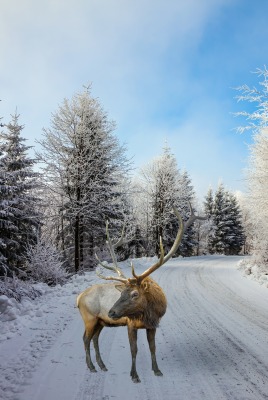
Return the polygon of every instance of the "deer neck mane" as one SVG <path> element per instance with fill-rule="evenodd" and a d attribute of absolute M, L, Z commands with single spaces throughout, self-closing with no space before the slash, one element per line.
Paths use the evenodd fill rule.
<path fill-rule="evenodd" d="M 165 313 L 167 305 L 166 297 L 163 291 L 159 285 L 152 279 L 147 277 L 142 284 L 144 288 L 144 294 L 147 300 L 147 304 L 143 311 L 137 315 L 133 316 L 132 320 L 143 324 L 146 329 L 154 329 L 158 327 L 160 320 Z"/>

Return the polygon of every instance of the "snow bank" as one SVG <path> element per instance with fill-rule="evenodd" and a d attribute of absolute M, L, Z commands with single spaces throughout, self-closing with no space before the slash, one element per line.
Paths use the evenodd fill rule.
<path fill-rule="evenodd" d="M 21 288 L 17 281 L 17 287 L 8 288 L 3 292 L 7 294 L 0 295 L 0 322 L 12 321 L 16 319 L 22 315 L 26 315 L 31 309 L 35 299 L 39 296 L 43 295 L 49 291 L 49 287 L 45 284 L 40 284 L 28 285 L 27 288 L 23 281 Z M 10 296 L 7 295 L 10 293 Z"/>
<path fill-rule="evenodd" d="M 43 317 L 44 311 L 49 312 L 47 305 L 51 297 L 63 297 L 72 294 L 77 294 L 81 292 L 81 287 L 88 286 L 90 281 L 92 281 L 95 274 L 93 273 L 89 273 L 84 276 L 73 276 L 68 283 L 63 286 L 59 285 L 52 288 L 43 283 L 33 285 L 35 290 L 39 292 L 40 296 L 33 299 L 24 295 L 19 302 L 16 298 L 11 298 L 5 295 L 0 295 L 0 342 L 4 340 L 9 339 L 15 335 L 20 334 L 20 330 L 24 327 L 35 317 Z"/>
<path fill-rule="evenodd" d="M 261 285 L 267 288 L 268 288 L 268 280 L 267 267 L 265 267 L 252 263 L 251 258 L 249 257 L 245 257 L 245 259 L 240 260 L 237 265 L 239 270 L 241 271 L 244 276 L 252 280 L 256 281 Z"/>
<path fill-rule="evenodd" d="M 20 303 L 13 298 L 8 298 L 7 296 L 3 295 L 1 296 L 0 297 L 0 321 L 3 322 L 15 320 L 18 316 L 23 315 L 24 315 L 28 312 L 31 307 L 31 303 L 30 299 L 24 298 L 26 299 L 23 299 L 21 303 Z"/>

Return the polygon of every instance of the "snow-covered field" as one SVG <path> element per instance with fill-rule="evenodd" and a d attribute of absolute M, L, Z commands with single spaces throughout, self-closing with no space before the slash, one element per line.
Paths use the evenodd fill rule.
<path fill-rule="evenodd" d="M 168 310 L 162 320 L 156 335 L 158 364 L 165 376 L 156 378 L 151 370 L 150 356 L 145 331 L 139 331 L 137 369 L 142 382 L 138 385 L 132 382 L 129 375 L 131 360 L 126 328 L 104 328 L 100 338 L 100 349 L 109 372 L 90 373 L 86 366 L 82 339 L 83 323 L 75 303 L 77 294 L 92 283 L 101 281 L 92 273 L 75 277 L 67 285 L 51 289 L 47 288 L 43 296 L 33 301 L 26 300 L 19 306 L 14 302 L 0 297 L 0 400 L 105 400 L 111 399 L 190 400 L 218 400 L 222 399 L 253 400 L 268 399 L 268 289 L 251 280 L 246 279 L 236 267 L 239 257 L 210 256 L 204 257 L 171 260 L 152 275 L 164 289 L 168 299 Z M 134 262 L 137 270 L 146 268 L 152 260 L 145 259 Z"/>

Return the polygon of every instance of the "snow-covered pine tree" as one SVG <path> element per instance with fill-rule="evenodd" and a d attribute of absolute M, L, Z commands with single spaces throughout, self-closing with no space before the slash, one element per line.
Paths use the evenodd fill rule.
<path fill-rule="evenodd" d="M 6 244 L 9 228 L 10 222 L 10 218 L 13 214 L 11 212 L 11 204 L 7 200 L 8 194 L 11 190 L 11 187 L 6 184 L 6 171 L 4 168 L 4 164 L 2 160 L 3 154 L 4 153 L 0 152 L 0 229 L 1 233 L 0 238 L 0 275 L 4 275 L 10 273 L 10 272 L 7 266 L 7 259 L 4 254 L 6 253 Z M 0 150 L 1 152 L 1 145 Z"/>
<path fill-rule="evenodd" d="M 0 157 L 0 220 L 1 230 L 0 251 L 1 253 L 0 258 L 2 266 L 0 270 L 0 274 L 12 276 L 14 274 L 21 274 L 24 267 L 26 245 L 35 243 L 40 225 L 40 215 L 36 210 L 36 198 L 32 192 L 38 187 L 38 174 L 32 170 L 36 160 L 28 157 L 27 153 L 30 147 L 23 144 L 25 140 L 21 135 L 23 128 L 18 122 L 19 116 L 16 112 L 11 121 L 6 127 L 6 132 L 1 132 Z"/>
<path fill-rule="evenodd" d="M 190 216 L 190 211 L 189 204 L 190 202 L 194 210 L 194 204 L 195 194 L 193 186 L 191 180 L 187 171 L 186 170 L 181 173 L 179 170 L 178 191 L 178 198 L 175 204 L 180 212 L 182 216 L 183 220 L 187 220 Z M 187 230 L 184 234 L 180 245 L 177 254 L 188 257 L 194 254 L 194 249 L 197 245 L 196 236 L 196 224 L 192 224 Z M 173 238 L 175 233 L 173 232 Z"/>
<path fill-rule="evenodd" d="M 204 208 L 204 212 L 207 217 L 210 218 L 213 216 L 214 208 L 214 204 L 213 191 L 211 187 L 210 187 L 208 191 L 206 197 L 205 195 Z"/>
<path fill-rule="evenodd" d="M 105 219 L 119 220 L 121 227 L 124 219 L 120 184 L 127 174 L 129 165 L 125 155 L 125 149 L 119 143 L 113 132 L 115 128 L 114 123 L 110 121 L 97 100 L 90 95 L 90 91 L 87 89 L 81 93 L 75 94 L 70 101 L 66 99 L 56 112 L 52 116 L 50 129 L 44 129 L 44 137 L 41 143 L 43 150 L 40 156 L 45 165 L 44 169 L 47 179 L 47 186 L 51 192 L 51 198 L 54 203 L 55 221 L 59 238 L 71 263 L 75 263 L 75 271 L 79 270 L 84 262 L 92 266 L 95 246 L 102 247 L 105 242 Z"/>
<path fill-rule="evenodd" d="M 245 239 L 243 247 L 243 254 L 248 255 L 252 253 L 253 247 L 253 243 L 255 235 L 254 234 L 253 224 L 251 219 L 252 209 L 251 211 L 251 206 L 249 202 L 248 195 L 244 193 L 240 192 L 236 192 L 236 194 L 235 195 L 241 211 L 241 219 L 244 233 Z"/>
<path fill-rule="evenodd" d="M 214 200 L 213 191 L 211 187 L 210 187 L 205 198 L 203 205 L 204 214 L 207 216 L 207 221 L 202 224 L 202 246 L 201 246 L 204 253 L 208 253 L 212 254 L 214 253 L 213 246 L 213 242 L 215 231 L 215 227 L 213 215 L 214 215 Z"/>
<path fill-rule="evenodd" d="M 211 245 L 210 250 L 214 253 L 224 254 L 226 249 L 227 244 L 225 240 L 227 233 L 229 229 L 225 221 L 228 219 L 228 214 L 229 210 L 227 209 L 226 198 L 226 194 L 225 189 L 222 183 L 220 183 L 215 193 L 214 202 L 213 220 L 215 225 L 214 236 L 211 240 Z"/>
<path fill-rule="evenodd" d="M 228 229 L 224 238 L 225 248 L 224 255 L 238 255 L 241 251 L 244 244 L 245 238 L 244 232 L 242 224 L 242 220 L 241 211 L 236 198 L 232 193 L 226 191 L 225 196 L 226 196 L 225 203 L 226 201 L 227 212 L 228 216 L 226 220 L 226 225 Z"/>
<path fill-rule="evenodd" d="M 239 254 L 244 243 L 244 232 L 241 220 L 241 210 L 235 197 L 232 193 L 225 189 L 222 183 L 219 185 L 215 194 L 214 203 L 212 210 L 212 215 L 211 220 L 213 221 L 212 228 L 212 233 L 209 239 L 209 245 L 208 249 L 211 254 L 216 253 L 228 255 L 234 255 Z M 207 212 L 211 212 L 211 196 L 209 192 L 206 198 L 205 207 L 208 206 Z"/>

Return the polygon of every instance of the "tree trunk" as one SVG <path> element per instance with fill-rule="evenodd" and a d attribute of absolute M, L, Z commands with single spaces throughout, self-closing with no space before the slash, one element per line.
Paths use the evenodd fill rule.
<path fill-rule="evenodd" d="M 94 238 L 92 233 L 90 233 L 89 236 L 89 253 L 90 259 L 93 260 L 94 256 Z M 90 269 L 94 267 L 93 262 L 94 261 L 91 261 Z"/>
<path fill-rule="evenodd" d="M 75 271 L 76 273 L 79 271 L 80 267 L 80 244 L 79 246 L 80 238 L 80 219 L 79 215 L 76 215 L 75 224 L 75 262 Z"/>
<path fill-rule="evenodd" d="M 63 210 L 61 210 L 60 220 L 61 228 L 61 233 L 62 249 L 64 253 L 65 251 L 65 245 L 64 230 L 63 214 Z"/>
<path fill-rule="evenodd" d="M 79 244 L 80 252 L 80 268 L 83 269 L 84 255 L 84 221 L 83 216 L 81 216 L 80 221 L 80 237 L 79 235 L 80 240 Z"/>
<path fill-rule="evenodd" d="M 78 211 L 78 213 L 76 214 L 75 225 L 75 271 L 76 273 L 79 271 L 80 267 L 80 237 L 81 231 L 80 233 L 81 227 L 80 220 L 81 218 Z M 81 192 L 79 184 L 76 189 L 76 192 L 77 208 L 79 211 L 80 208 Z M 80 178 L 80 171 L 78 168 L 78 181 Z"/>

